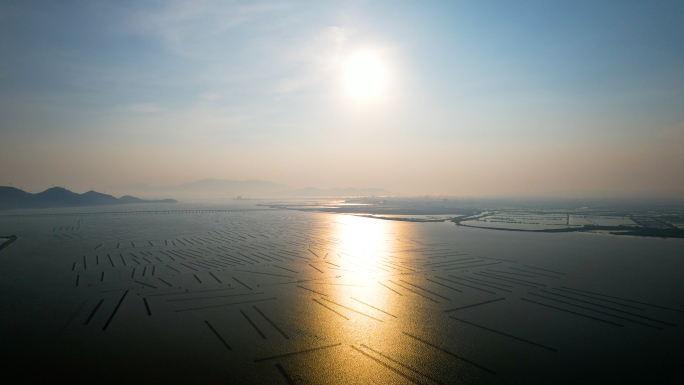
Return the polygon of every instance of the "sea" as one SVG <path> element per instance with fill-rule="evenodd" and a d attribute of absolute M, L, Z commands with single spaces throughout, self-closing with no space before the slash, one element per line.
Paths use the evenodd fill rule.
<path fill-rule="evenodd" d="M 4 375 L 29 380 L 69 379 L 73 383 L 113 383 L 348 384 L 510 384 L 679 383 L 684 352 L 684 240 L 619 236 L 607 234 L 514 232 L 462 227 L 450 222 L 417 223 L 338 214 L 267 208 L 247 201 L 227 204 L 151 204 L 9 211 L 0 212 L 0 236 L 16 235 L 18 239 L 0 252 L 0 345 Z"/>

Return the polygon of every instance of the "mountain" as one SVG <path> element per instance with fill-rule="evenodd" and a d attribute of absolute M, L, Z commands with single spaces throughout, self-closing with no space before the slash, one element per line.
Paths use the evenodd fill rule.
<path fill-rule="evenodd" d="M 128 195 L 126 195 L 118 199 L 118 203 L 122 204 L 137 203 L 177 203 L 177 201 L 173 199 L 151 200 L 146 200 Z"/>
<path fill-rule="evenodd" d="M 182 184 L 173 187 L 174 190 L 183 193 L 193 193 L 197 194 L 208 193 L 228 193 L 232 195 L 239 194 L 268 194 L 279 193 L 288 189 L 288 186 L 264 180 L 250 180 L 242 181 L 211 179 L 205 179 L 195 182 Z"/>
<path fill-rule="evenodd" d="M 0 186 L 0 208 L 2 208 L 5 202 L 12 202 L 15 204 L 20 205 L 29 204 L 33 199 L 34 195 L 17 188 L 11 187 L 4 187 Z"/>
<path fill-rule="evenodd" d="M 382 188 L 343 188 L 321 189 L 310 187 L 294 190 L 286 185 L 263 180 L 249 180 L 241 181 L 221 179 L 204 179 L 199 181 L 172 186 L 164 187 L 153 186 L 145 184 L 138 184 L 115 187 L 108 187 L 108 190 L 134 192 L 141 196 L 150 196 L 163 194 L 169 196 L 213 199 L 218 198 L 233 198 L 237 196 L 250 197 L 272 197 L 276 196 L 341 197 L 370 196 L 388 196 L 390 192 Z"/>
<path fill-rule="evenodd" d="M 144 200 L 130 196 L 126 196 L 119 198 L 109 195 L 92 191 L 81 194 L 75 193 L 60 187 L 54 187 L 37 194 L 32 194 L 13 187 L 0 186 L 0 209 L 13 209 L 36 208 L 86 206 L 103 205 L 113 205 L 133 203 L 175 203 L 176 201 L 172 199 L 160 200 Z"/>
<path fill-rule="evenodd" d="M 364 188 L 360 189 L 354 188 L 343 188 L 321 189 L 310 187 L 291 191 L 289 191 L 287 195 L 300 196 L 315 196 L 338 197 L 347 197 L 370 196 L 385 196 L 390 195 L 390 192 L 382 188 Z"/>
<path fill-rule="evenodd" d="M 162 194 L 169 196 L 202 197 L 212 198 L 227 197 L 233 198 L 238 195 L 249 196 L 265 196 L 282 195 L 290 188 L 286 185 L 263 180 L 248 180 L 242 181 L 219 179 L 204 179 L 199 181 L 172 186 L 165 187 L 153 186 L 145 184 L 138 184 L 112 187 L 108 187 L 108 190 L 133 192 L 141 196 L 150 196 Z"/>
<path fill-rule="evenodd" d="M 124 203 L 118 199 L 110 195 L 96 192 L 92 190 L 87 192 L 80 195 L 76 194 L 78 196 L 85 202 L 89 205 L 104 205 L 117 204 Z"/>
<path fill-rule="evenodd" d="M 77 206 L 81 199 L 80 195 L 60 187 L 54 187 L 34 195 L 33 199 L 31 199 L 29 203 L 40 204 L 38 207 L 45 205 L 45 207 L 73 206 Z"/>

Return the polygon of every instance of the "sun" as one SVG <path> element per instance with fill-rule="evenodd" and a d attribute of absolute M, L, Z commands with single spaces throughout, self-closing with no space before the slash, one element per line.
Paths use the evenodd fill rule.
<path fill-rule="evenodd" d="M 380 95 L 385 83 L 386 74 L 382 64 L 378 57 L 369 53 L 358 54 L 350 58 L 346 64 L 345 83 L 347 91 L 352 98 L 360 101 L 364 101 L 377 98 Z"/>

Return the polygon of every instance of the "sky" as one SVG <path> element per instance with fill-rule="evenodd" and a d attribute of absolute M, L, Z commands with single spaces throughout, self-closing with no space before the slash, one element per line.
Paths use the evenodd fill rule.
<path fill-rule="evenodd" d="M 684 2 L 678 1 L 315 1 L 26 1 L 0 1 L 0 183 L 35 192 L 57 185 L 77 192 L 138 183 L 167 186 L 209 178 L 238 180 L 263 179 L 295 187 L 381 187 L 403 195 L 440 194 L 458 196 L 525 196 L 591 194 L 640 194 L 684 196 Z"/>

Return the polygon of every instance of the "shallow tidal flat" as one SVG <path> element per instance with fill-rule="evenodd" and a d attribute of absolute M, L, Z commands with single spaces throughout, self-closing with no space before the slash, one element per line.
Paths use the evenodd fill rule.
<path fill-rule="evenodd" d="M 500 232 L 457 226 L 452 223 L 412 223 L 346 215 L 282 210 L 196 210 L 177 210 L 172 213 L 99 213 L 92 209 L 86 216 L 63 211 L 53 216 L 0 216 L 0 234 L 17 234 L 19 239 L 0 252 L 0 285 L 3 298 L 1 332 L 4 373 L 29 377 L 105 382 L 323 384 L 341 383 L 434 384 L 525 384 L 665 381 L 675 376 L 684 355 L 684 283 L 684 240 L 604 236 L 596 234 Z"/>
<path fill-rule="evenodd" d="M 564 229 L 580 229 L 584 226 L 604 226 L 608 227 L 619 226 L 624 226 L 626 230 L 639 225 L 626 216 L 608 216 L 586 215 L 554 214 L 546 214 L 542 215 L 525 213 L 508 213 L 505 212 L 492 215 L 483 216 L 476 219 L 463 221 L 459 223 L 466 226 L 507 230 L 532 231 L 557 230 Z"/>

